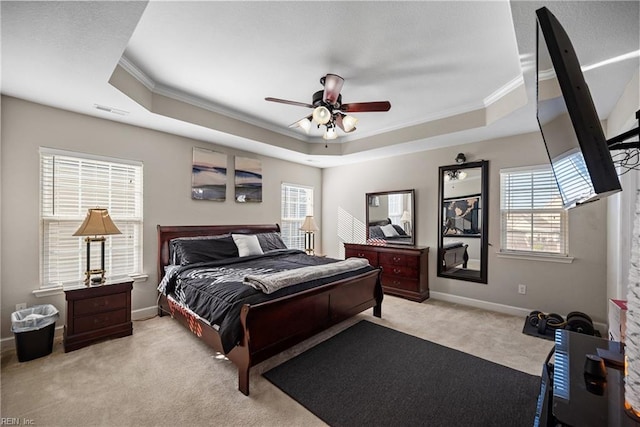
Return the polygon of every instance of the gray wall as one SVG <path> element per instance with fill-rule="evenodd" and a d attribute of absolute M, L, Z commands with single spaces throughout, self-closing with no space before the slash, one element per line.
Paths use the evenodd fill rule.
<path fill-rule="evenodd" d="M 314 187 L 316 222 L 321 223 L 321 185 L 322 171 L 316 168 L 257 155 L 186 138 L 69 112 L 3 96 L 2 100 L 1 191 L 2 197 L 1 214 L 1 337 L 10 337 L 10 315 L 15 309 L 15 304 L 25 302 L 29 305 L 52 303 L 62 312 L 58 327 L 64 323 L 65 303 L 63 294 L 37 298 L 31 293 L 39 287 L 39 146 L 142 161 L 144 165 L 144 271 L 150 276 L 146 282 L 135 283 L 132 298 L 133 310 L 146 313 L 156 304 L 156 256 L 157 250 L 156 225 L 219 224 L 251 224 L 280 222 L 280 188 L 282 182 L 294 183 Z M 211 149 L 232 155 L 238 155 L 261 159 L 263 172 L 263 203 L 238 204 L 233 199 L 233 185 L 229 182 L 227 188 L 227 200 L 223 202 L 194 201 L 190 198 L 192 151 L 194 146 Z"/>
<path fill-rule="evenodd" d="M 504 258 L 496 256 L 500 248 L 499 172 L 501 168 L 507 168 L 548 163 L 541 136 L 538 132 L 519 136 L 422 152 L 352 165 L 325 169 L 323 176 L 323 249 L 330 256 L 343 256 L 342 241 L 355 241 L 361 236 L 365 215 L 364 193 L 416 188 L 416 218 L 417 244 L 429 247 L 429 278 L 431 291 L 515 308 L 530 311 L 535 309 L 564 315 L 575 310 L 586 312 L 597 322 L 606 322 L 606 267 L 607 208 L 606 201 L 600 201 L 569 211 L 570 231 L 569 252 L 576 259 L 570 264 Z M 436 253 L 438 234 L 438 166 L 454 164 L 457 152 L 464 152 L 468 161 L 489 160 L 489 238 L 488 285 L 436 277 Z M 526 284 L 527 295 L 518 294 L 518 284 Z M 349 186 L 350 192 L 343 191 L 346 182 Z"/>

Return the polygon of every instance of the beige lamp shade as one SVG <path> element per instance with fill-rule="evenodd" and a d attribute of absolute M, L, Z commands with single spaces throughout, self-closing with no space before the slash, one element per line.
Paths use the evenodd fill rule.
<path fill-rule="evenodd" d="M 121 231 L 116 226 L 111 219 L 107 209 L 101 208 L 94 208 L 88 210 L 87 214 L 83 222 L 77 231 L 72 236 L 99 236 L 121 234 Z"/>
<path fill-rule="evenodd" d="M 314 220 L 313 216 L 306 216 L 305 220 L 303 224 L 300 229 L 301 231 L 310 232 L 318 231 L 319 229 L 317 225 Z"/>
<path fill-rule="evenodd" d="M 405 210 L 403 213 L 402 218 L 401 216 L 400 222 L 403 223 L 411 222 L 411 214 L 407 211 Z"/>

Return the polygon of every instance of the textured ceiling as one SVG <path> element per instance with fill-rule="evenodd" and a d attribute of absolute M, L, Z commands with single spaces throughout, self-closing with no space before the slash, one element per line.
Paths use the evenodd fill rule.
<path fill-rule="evenodd" d="M 505 1 L 441 2 L 241 2 L 2 2 L 2 93 L 69 110 L 182 135 L 320 167 L 535 131 L 535 9 L 546 5 L 564 25 L 584 66 L 632 52 L 632 58 L 584 71 L 601 118 L 606 118 L 631 77 L 639 70 L 639 2 L 509 2 Z M 352 114 L 360 120 L 356 131 L 326 145 L 318 129 L 310 135 L 287 126 L 310 113 L 309 108 L 265 102 L 267 96 L 310 103 L 312 93 L 322 88 L 318 79 L 328 72 L 344 76 L 343 102 L 391 101 L 390 112 Z M 96 109 L 95 104 L 128 112 L 124 116 Z"/>

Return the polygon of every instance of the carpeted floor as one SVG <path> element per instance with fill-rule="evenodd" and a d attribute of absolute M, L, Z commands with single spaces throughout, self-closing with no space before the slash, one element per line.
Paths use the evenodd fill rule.
<path fill-rule="evenodd" d="M 370 310 L 254 367 L 251 374 L 251 394 L 248 398 L 237 391 L 237 372 L 232 363 L 215 353 L 175 321 L 167 317 L 135 322 L 133 336 L 103 342 L 69 353 L 64 353 L 60 342 L 56 341 L 52 355 L 19 364 L 14 353 L 2 353 L 0 416 L 31 420 L 36 426 L 170 426 L 181 425 L 204 426 L 216 425 L 235 426 L 308 426 L 326 424 L 265 379 L 261 374 L 361 320 L 367 320 L 534 375 L 540 375 L 542 363 L 554 343 L 522 334 L 520 318 L 432 300 L 417 303 L 385 295 L 381 319 L 373 318 Z"/>
<path fill-rule="evenodd" d="M 430 426 L 451 426 L 455 425 L 484 427 L 493 426 L 529 427 L 533 424 L 541 377 L 528 374 L 388 328 L 366 321 L 362 321 L 286 362 L 264 373 L 266 378 L 331 426 L 415 426 L 424 424 L 427 419 Z"/>

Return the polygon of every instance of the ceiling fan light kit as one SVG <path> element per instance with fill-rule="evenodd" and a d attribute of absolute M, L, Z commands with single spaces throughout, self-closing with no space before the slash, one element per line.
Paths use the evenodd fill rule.
<path fill-rule="evenodd" d="M 265 98 L 266 101 L 277 102 L 292 105 L 313 108 L 312 114 L 294 123 L 288 127 L 300 127 L 309 135 L 312 120 L 319 126 L 324 125 L 326 127 L 323 139 L 328 140 L 337 139 L 336 126 L 346 133 L 354 132 L 358 120 L 354 117 L 343 113 L 346 112 L 373 112 L 388 111 L 391 107 L 390 102 L 386 101 L 343 104 L 341 92 L 344 82 L 343 78 L 335 74 L 327 74 L 320 78 L 320 83 L 324 86 L 324 90 L 315 92 L 312 97 L 312 104 L 269 97 Z"/>
<path fill-rule="evenodd" d="M 313 114 L 313 120 L 317 123 L 321 125 L 325 125 L 326 124 L 332 119 L 332 115 L 328 108 L 324 106 L 319 106 L 314 109 Z"/>

